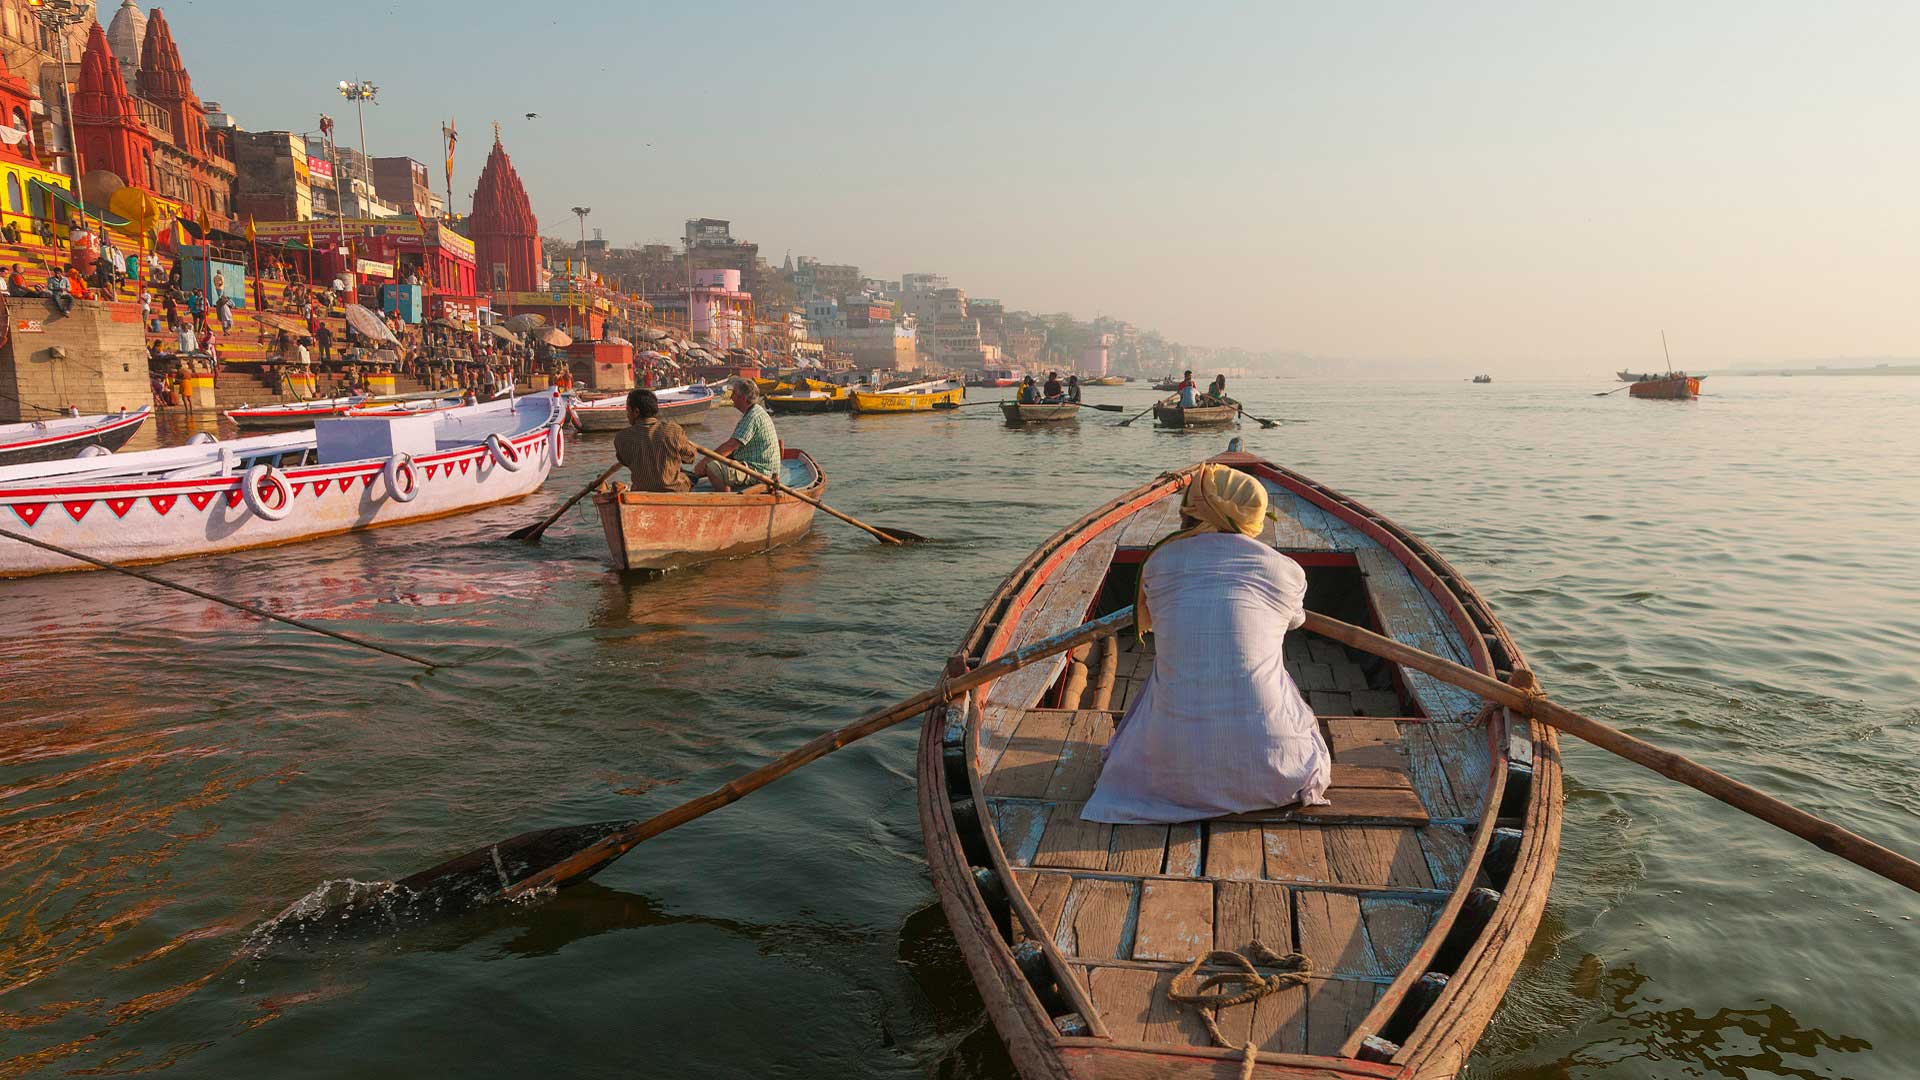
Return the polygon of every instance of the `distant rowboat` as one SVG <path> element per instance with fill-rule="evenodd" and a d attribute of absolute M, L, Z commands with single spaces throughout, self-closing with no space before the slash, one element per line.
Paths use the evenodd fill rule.
<path fill-rule="evenodd" d="M 719 397 L 713 387 L 705 384 L 691 384 L 655 390 L 660 409 L 659 417 L 682 424 L 700 423 Z M 625 430 L 629 425 L 626 409 L 627 394 L 623 392 L 588 400 L 575 401 L 570 410 L 570 415 L 578 430 L 589 432 Z"/>
<path fill-rule="evenodd" d="M 130 412 L 123 409 L 119 412 L 0 425 L 0 465 L 74 458 L 89 447 L 99 447 L 109 452 L 123 447 L 152 413 L 149 406 Z"/>
<path fill-rule="evenodd" d="M 815 506 L 782 492 L 716 494 L 711 492 L 663 493 L 621 490 L 596 492 L 594 497 L 615 567 L 625 570 L 670 570 L 716 559 L 769 550 L 797 539 L 809 530 Z M 780 480 L 816 500 L 823 495 L 827 479 L 818 464 L 801 449 L 784 449 Z"/>
<path fill-rule="evenodd" d="M 1698 397 L 1703 377 L 1694 377 L 1681 372 L 1664 375 L 1657 375 L 1633 382 L 1628 390 L 1630 397 L 1664 400 L 1692 400 Z"/>
<path fill-rule="evenodd" d="M 252 429 L 309 426 L 319 419 L 346 415 L 352 409 L 373 403 L 373 396 L 365 394 L 357 394 L 262 406 L 243 405 L 226 411 L 222 414 L 242 429 Z"/>
<path fill-rule="evenodd" d="M 1116 375 L 1111 375 L 1087 380 L 1087 385 L 1108 386 L 1117 386 L 1124 385 L 1128 380 L 1124 377 Z"/>
<path fill-rule="evenodd" d="M 851 394 L 853 413 L 866 413 L 930 412 L 940 403 L 959 403 L 964 400 L 964 387 L 960 382 L 952 380 L 936 380 L 877 391 L 854 390 Z"/>
<path fill-rule="evenodd" d="M 1174 404 L 1159 403 L 1154 406 L 1155 423 L 1162 428 L 1215 428 L 1231 425 L 1237 421 L 1240 407 L 1232 405 L 1184 407 Z"/>
<path fill-rule="evenodd" d="M 802 380 L 786 392 L 766 394 L 765 401 L 769 409 L 776 413 L 790 414 L 818 413 L 848 411 L 851 405 L 850 395 L 845 387 L 815 380 Z"/>
<path fill-rule="evenodd" d="M 1087 652 L 1020 669 L 925 717 L 917 761 L 919 815 L 931 881 L 990 1021 L 1025 1080 L 1120 1078 L 1307 1080 L 1443 1080 L 1459 1073 L 1522 960 L 1542 915 L 1557 860 L 1563 791 L 1553 730 L 1419 674 L 1301 631 L 1285 634 L 1284 664 L 1318 716 L 1333 757 L 1329 806 L 1286 806 L 1170 825 L 1109 825 L 1081 819 L 1116 720 L 1154 675 L 1154 644 L 1127 631 Z M 1436 551 L 1376 513 L 1306 477 L 1243 453 L 1213 459 L 1252 475 L 1268 489 L 1274 518 L 1261 538 L 1304 567 L 1314 610 L 1353 613 L 1386 637 L 1449 653 L 1489 676 L 1523 666 L 1516 644 L 1485 602 Z M 1111 612 L 1133 599 L 1143 558 L 1180 523 L 1179 502 L 1191 469 L 1161 476 L 1097 508 L 1028 555 L 984 606 L 957 652 L 979 665 Z M 1208 954 L 1221 949 L 1248 955 L 1262 977 L 1283 974 L 1255 945 L 1302 954 L 1311 970 L 1264 997 L 1217 1010 L 1223 1048 L 1193 1010 L 1168 997 L 1190 961 L 1201 979 L 1237 969 Z M 1242 1072 L 1245 1041 L 1256 1051 Z"/>

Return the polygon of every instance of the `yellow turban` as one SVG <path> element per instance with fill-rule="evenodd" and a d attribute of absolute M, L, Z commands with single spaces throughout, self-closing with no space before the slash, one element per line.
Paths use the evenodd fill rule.
<path fill-rule="evenodd" d="M 1196 523 L 1159 541 L 1154 548 L 1202 532 L 1216 532 L 1257 537 L 1263 532 L 1268 514 L 1268 496 L 1264 485 L 1250 474 L 1225 466 L 1210 463 L 1204 465 L 1188 484 L 1182 497 L 1181 512 L 1183 518 L 1193 519 Z M 1152 628 L 1145 592 L 1145 566 L 1144 561 L 1136 598 L 1136 634 L 1144 636 Z"/>

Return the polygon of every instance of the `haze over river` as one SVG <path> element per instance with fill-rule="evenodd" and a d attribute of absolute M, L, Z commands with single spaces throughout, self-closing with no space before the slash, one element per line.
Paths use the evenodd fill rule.
<path fill-rule="evenodd" d="M 578 507 L 535 548 L 501 539 L 586 483 L 610 458 L 609 436 L 572 440 L 566 465 L 534 500 L 441 522 L 166 566 L 164 576 L 458 663 L 430 672 L 102 572 L 0 583 L 0 1077 L 160 1071 L 190 1077 L 572 1076 L 1009 1077 L 1012 1072 L 952 944 L 925 873 L 913 794 L 913 723 L 855 745 L 731 807 L 643 846 L 592 881 L 546 902 L 373 937 L 310 935 L 241 959 L 251 929 L 326 880 L 388 880 L 532 827 L 640 816 L 670 806 L 868 710 L 926 688 L 987 595 L 1030 548 L 1111 494 L 1224 448 L 1228 434 L 1171 434 L 1095 412 L 1060 430 L 1009 430 L 993 408 L 933 416 L 781 418 L 782 436 L 823 462 L 834 506 L 942 540 L 933 547 L 886 548 L 825 517 L 794 547 L 642 582 L 613 573 L 591 506 Z M 1250 449 L 1360 498 L 1441 549 L 1492 602 L 1555 697 L 1912 854 L 1920 843 L 1920 379 L 1712 378 L 1698 403 L 1635 401 L 1593 382 L 1238 380 L 1233 388 L 1256 413 L 1306 422 L 1239 430 Z M 1894 1077 L 1914 1072 L 1920 898 L 1673 783 L 1568 739 L 1566 835 L 1543 929 L 1471 1067 L 1474 1077 Z M 1139 385 L 1088 389 L 1088 400 L 1148 405 Z M 730 412 L 691 432 L 709 446 L 723 438 Z"/>

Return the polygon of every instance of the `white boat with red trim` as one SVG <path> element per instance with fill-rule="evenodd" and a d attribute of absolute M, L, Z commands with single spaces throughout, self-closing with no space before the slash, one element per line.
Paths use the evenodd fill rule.
<path fill-rule="evenodd" d="M 660 406 L 659 417 L 683 424 L 698 423 L 720 398 L 715 388 L 703 382 L 654 390 Z M 629 426 L 626 411 L 627 392 L 623 392 L 599 398 L 576 400 L 571 409 L 577 430 L 582 431 L 619 431 Z"/>
<path fill-rule="evenodd" d="M 251 428 L 294 427 L 309 425 L 319 419 L 344 415 L 350 410 L 370 403 L 373 399 L 371 395 L 360 394 L 261 406 L 243 405 L 221 413 L 242 429 Z"/>
<path fill-rule="evenodd" d="M 125 445 L 152 413 L 151 407 L 143 407 L 135 411 L 81 416 L 67 416 L 46 420 L 0 425 L 0 465 L 57 460 L 78 456 L 91 447 L 99 447 L 110 453 Z"/>
<path fill-rule="evenodd" d="M 0 520 L 38 539 L 118 564 L 139 564 L 299 541 L 361 529 L 426 520 L 521 498 L 539 488 L 552 468 L 564 461 L 564 399 L 553 391 L 421 415 L 322 419 L 310 429 L 219 442 L 205 436 L 183 447 L 0 468 Z M 41 549 L 0 540 L 0 578 L 82 569 L 87 565 Z"/>

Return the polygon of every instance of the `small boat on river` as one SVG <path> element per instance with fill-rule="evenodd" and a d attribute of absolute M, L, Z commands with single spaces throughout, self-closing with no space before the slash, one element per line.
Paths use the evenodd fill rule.
<path fill-rule="evenodd" d="M 1698 377 L 1690 376 L 1683 372 L 1674 372 L 1666 374 L 1649 375 L 1633 382 L 1628 389 L 1629 397 L 1663 400 L 1692 400 L 1698 397 L 1703 376 Z"/>
<path fill-rule="evenodd" d="M 1482 374 L 1472 377 L 1471 382 L 1478 384 L 1490 384 L 1494 381 L 1491 376 L 1486 374 Z"/>
<path fill-rule="evenodd" d="M 1087 385 L 1104 386 L 1122 386 L 1129 380 L 1125 377 L 1116 375 L 1110 375 L 1087 380 Z"/>
<path fill-rule="evenodd" d="M 720 398 L 716 390 L 708 384 L 698 383 L 655 390 L 660 408 L 659 417 L 685 425 L 700 423 Z M 627 394 L 623 392 L 587 400 L 578 400 L 571 405 L 570 415 L 578 430 L 589 432 L 619 431 L 629 427 L 626 409 Z"/>
<path fill-rule="evenodd" d="M 1153 676 L 1154 644 L 1129 632 L 1011 673 L 926 716 L 917 759 L 919 813 L 930 875 L 957 946 L 1018 1072 L 1029 1080 L 1109 1077 L 1442 1080 L 1460 1072 L 1524 956 L 1543 912 L 1557 859 L 1562 802 L 1558 747 L 1553 730 L 1419 673 L 1299 630 L 1285 634 L 1283 664 L 1312 707 L 1334 758 L 1329 806 L 1292 806 L 1170 825 L 1112 825 L 1083 820 L 1115 722 Z M 1242 452 L 1212 459 L 1255 477 L 1267 489 L 1273 516 L 1261 538 L 1306 569 L 1309 607 L 1495 676 L 1524 666 L 1518 648 L 1485 601 L 1439 553 L 1369 508 L 1299 474 Z M 987 602 L 961 643 L 962 654 L 981 664 L 1130 604 L 1150 548 L 1178 528 L 1180 495 L 1198 467 L 1160 476 L 1091 511 L 1031 553 Z M 1234 969 L 1207 958 L 1212 949 L 1248 955 L 1263 977 L 1283 971 L 1253 945 L 1305 955 L 1306 977 L 1254 1001 L 1219 1010 L 1220 1047 L 1194 1011 L 1167 996 L 1180 970 L 1197 961 L 1200 979 Z M 1256 1045 L 1250 1073 L 1241 1073 L 1244 1042 Z"/>
<path fill-rule="evenodd" d="M 1655 376 L 1651 373 L 1634 373 L 1623 369 L 1616 373 L 1617 380 L 1623 382 L 1638 382 Z"/>
<path fill-rule="evenodd" d="M 73 458 L 93 446 L 109 452 L 121 449 L 153 412 L 149 405 L 133 411 L 122 410 L 116 413 L 70 416 L 0 425 L 0 465 L 6 465 Z"/>
<path fill-rule="evenodd" d="M 622 487 L 596 492 L 594 497 L 615 566 L 620 569 L 659 571 L 680 568 L 716 559 L 770 550 L 799 538 L 809 530 L 816 507 L 789 494 L 758 486 L 739 493 L 717 494 L 705 489 L 684 493 L 635 492 Z M 801 449 L 784 449 L 780 480 L 817 501 L 825 491 L 826 477 L 817 463 Z"/>
<path fill-rule="evenodd" d="M 782 414 L 799 414 L 849 411 L 851 404 L 850 395 L 846 387 L 816 380 L 802 380 L 785 391 L 768 394 L 764 400 L 771 411 Z"/>
<path fill-rule="evenodd" d="M 1081 407 L 1074 404 L 1057 402 L 1023 403 L 1009 401 L 999 404 L 1008 425 L 1015 426 L 1043 423 L 1077 422 Z"/>
<path fill-rule="evenodd" d="M 343 416 L 353 409 L 373 404 L 375 399 L 369 394 L 356 394 L 261 406 L 243 405 L 221 413 L 243 430 L 298 427 L 309 426 L 319 419 Z"/>
<path fill-rule="evenodd" d="M 552 391 L 421 415 L 321 419 L 316 427 L 222 442 L 202 436 L 182 447 L 0 467 L 0 513 L 33 537 L 111 562 L 137 564 L 296 542 L 350 531 L 427 520 L 523 497 L 537 489 L 564 455 L 562 398 Z M 0 578 L 90 568 L 88 564 L 9 540 L 0 544 Z"/>
<path fill-rule="evenodd" d="M 964 386 L 956 380 L 935 380 L 875 391 L 855 389 L 850 393 L 853 413 L 868 413 L 932 412 L 938 404 L 947 403 L 958 404 L 964 400 Z"/>
<path fill-rule="evenodd" d="M 1183 407 L 1176 403 L 1161 402 L 1155 405 L 1153 411 L 1156 425 L 1165 428 L 1179 429 L 1186 428 L 1216 428 L 1233 425 L 1239 417 L 1239 406 L 1231 404 L 1212 406 Z"/>

